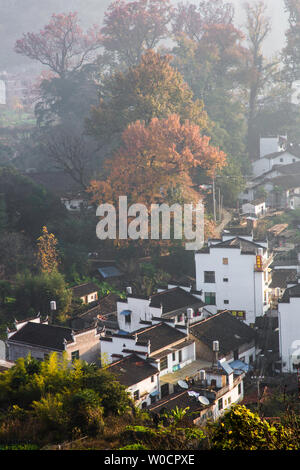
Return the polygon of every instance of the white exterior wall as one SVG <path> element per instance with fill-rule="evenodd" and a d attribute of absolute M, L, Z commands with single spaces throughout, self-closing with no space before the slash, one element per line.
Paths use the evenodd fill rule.
<path fill-rule="evenodd" d="M 300 160 L 299 158 L 293 155 L 288 152 L 286 152 L 282 154 L 273 158 L 262 158 L 253 162 L 252 165 L 253 174 L 255 177 L 259 176 L 272 169 L 274 165 L 286 165 L 294 163 Z M 272 153 L 274 152 L 269 152 Z"/>
<path fill-rule="evenodd" d="M 143 353 L 144 352 L 149 353 L 148 346 L 142 346 L 136 345 L 135 339 L 128 338 L 124 336 L 124 338 L 113 336 L 112 341 L 100 340 L 101 348 L 101 358 L 103 362 L 108 364 L 112 363 L 116 359 L 111 355 L 116 354 L 130 355 L 130 353 L 122 353 L 123 349 L 127 349 L 132 350 Z M 145 358 L 145 355 L 140 356 Z"/>
<path fill-rule="evenodd" d="M 92 293 L 86 296 L 83 296 L 81 298 L 83 302 L 83 303 L 90 303 L 96 301 L 98 299 L 98 295 L 97 292 L 93 292 L 95 293 Z M 86 302 L 86 298 L 87 296 L 87 302 Z"/>
<path fill-rule="evenodd" d="M 230 409 L 233 404 L 242 401 L 244 397 L 244 391 L 243 380 L 239 383 L 241 383 L 241 392 L 239 395 L 238 390 L 238 384 L 234 386 L 227 392 L 221 397 L 223 401 L 223 409 L 221 410 L 218 409 L 218 402 L 220 398 L 216 400 L 213 410 L 213 419 L 216 420 L 222 416 L 226 411 Z M 229 397 L 230 399 L 230 404 L 228 401 Z"/>
<path fill-rule="evenodd" d="M 173 368 L 179 364 L 180 368 L 181 369 L 192 362 L 196 360 L 196 354 L 195 343 L 193 343 L 188 346 L 181 349 L 182 353 L 182 361 L 179 363 L 179 350 L 175 351 L 174 352 L 176 356 L 175 357 L 175 361 L 172 360 L 172 353 L 168 355 L 168 368 L 164 369 L 165 370 L 160 371 L 160 376 L 161 376 L 174 372 Z"/>
<path fill-rule="evenodd" d="M 262 203 L 258 205 L 254 205 L 250 203 L 246 203 L 242 205 L 242 210 L 244 214 L 252 214 L 258 216 L 259 216 L 265 213 L 266 211 L 266 205 L 264 201 L 263 203 Z"/>
<path fill-rule="evenodd" d="M 293 368 L 293 363 L 300 362 L 300 298 L 290 298 L 290 303 L 278 303 L 278 310 L 279 332 L 279 350 L 282 363 L 282 372 L 291 373 L 296 371 Z"/>
<path fill-rule="evenodd" d="M 157 317 L 161 317 L 162 312 L 160 308 L 154 308 L 149 306 L 151 300 L 147 299 L 141 299 L 130 297 L 128 297 L 126 302 L 117 302 L 117 308 L 118 322 L 120 329 L 129 333 L 137 330 L 141 328 L 140 321 L 151 321 L 153 316 Z M 125 322 L 125 316 L 120 313 L 124 310 L 129 310 L 133 313 L 131 315 L 131 320 L 130 324 Z"/>
<path fill-rule="evenodd" d="M 266 155 L 277 152 L 281 150 L 281 148 L 279 144 L 279 138 L 277 137 L 266 137 L 264 138 L 260 138 L 260 158 L 262 158 Z"/>
<path fill-rule="evenodd" d="M 216 292 L 216 306 L 206 306 L 205 308 L 213 313 L 217 313 L 218 310 L 239 310 L 246 311 L 246 323 L 250 324 L 255 322 L 255 318 L 264 314 L 268 307 L 264 305 L 264 272 L 255 272 L 256 256 L 240 254 L 240 248 L 216 248 L 210 247 L 210 253 L 195 253 L 196 271 L 196 282 L 197 290 L 203 290 L 202 300 L 205 301 L 205 292 Z M 204 271 L 215 271 L 215 283 L 204 283 Z M 228 258 L 228 265 L 223 265 L 222 258 Z M 228 282 L 223 281 L 224 278 L 228 278 Z M 229 300 L 228 304 L 224 303 L 224 300 Z M 267 303 L 269 301 L 267 296 Z"/>
<path fill-rule="evenodd" d="M 151 403 L 150 393 L 156 392 L 160 393 L 159 382 L 159 374 L 155 374 L 154 377 L 154 382 L 151 381 L 151 376 L 146 379 L 142 381 L 127 388 L 127 390 L 131 395 L 132 399 L 134 395 L 134 392 L 139 391 L 140 399 L 135 401 L 136 406 L 141 407 L 144 402 L 146 402 L 148 407 Z"/>

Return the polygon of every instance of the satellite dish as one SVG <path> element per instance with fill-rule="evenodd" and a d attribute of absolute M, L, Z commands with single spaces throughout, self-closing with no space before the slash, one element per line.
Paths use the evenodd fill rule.
<path fill-rule="evenodd" d="M 188 389 L 189 387 L 187 383 L 184 381 L 180 380 L 177 382 L 180 387 L 184 389 Z"/>
<path fill-rule="evenodd" d="M 210 403 L 208 399 L 204 396 L 199 396 L 198 399 L 199 402 L 204 405 L 209 405 Z"/>

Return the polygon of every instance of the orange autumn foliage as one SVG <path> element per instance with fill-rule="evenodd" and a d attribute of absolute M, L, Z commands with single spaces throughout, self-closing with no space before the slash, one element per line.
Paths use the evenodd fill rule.
<path fill-rule="evenodd" d="M 210 137 L 202 136 L 200 127 L 187 120 L 182 124 L 178 115 L 174 114 L 164 119 L 153 118 L 147 126 L 143 120 L 130 124 L 124 132 L 122 138 L 122 145 L 112 158 L 105 162 L 103 176 L 100 181 L 92 181 L 90 191 L 93 195 L 93 202 L 108 202 L 117 203 L 119 196 L 128 196 L 128 201 L 143 203 L 147 205 L 158 201 L 165 200 L 168 190 L 180 187 L 185 202 L 192 202 L 199 199 L 199 195 L 193 188 L 192 172 L 198 167 L 204 168 L 211 177 L 216 171 L 226 165 L 226 154 L 217 148 L 210 145 Z"/>

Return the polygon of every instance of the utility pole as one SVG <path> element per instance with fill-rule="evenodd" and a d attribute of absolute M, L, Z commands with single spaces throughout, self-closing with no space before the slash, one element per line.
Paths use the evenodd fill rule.
<path fill-rule="evenodd" d="M 216 222 L 216 203 L 215 186 L 215 174 L 213 177 L 213 186 L 212 184 L 213 188 L 213 210 L 214 222 Z"/>

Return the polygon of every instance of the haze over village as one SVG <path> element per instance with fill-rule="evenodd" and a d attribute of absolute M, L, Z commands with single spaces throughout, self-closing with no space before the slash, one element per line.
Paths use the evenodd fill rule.
<path fill-rule="evenodd" d="M 183 464 L 205 450 L 300 450 L 300 78 L 300 0 L 84 0 L 0 0 L 0 229 L 0 450 L 100 450 L 104 464 L 136 465 L 143 462 L 159 464 Z"/>

